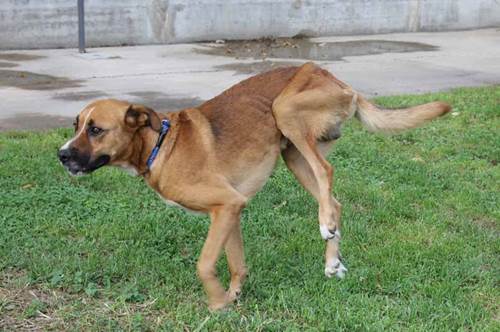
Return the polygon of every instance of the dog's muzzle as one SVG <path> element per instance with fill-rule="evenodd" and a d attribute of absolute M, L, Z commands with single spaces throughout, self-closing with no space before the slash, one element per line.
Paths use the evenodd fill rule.
<path fill-rule="evenodd" d="M 71 175 L 84 175 L 93 171 L 107 164 L 110 160 L 110 155 L 102 155 L 91 161 L 90 155 L 79 153 L 78 149 L 72 148 L 63 148 L 58 151 L 58 157 L 63 166 L 66 168 Z"/>

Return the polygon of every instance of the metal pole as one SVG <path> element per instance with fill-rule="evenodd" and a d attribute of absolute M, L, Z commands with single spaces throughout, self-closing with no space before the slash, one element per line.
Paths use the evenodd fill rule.
<path fill-rule="evenodd" d="M 79 51 L 80 53 L 84 53 L 86 52 L 85 47 L 85 34 L 84 13 L 84 0 L 79 0 L 77 1 L 78 11 L 78 39 Z"/>

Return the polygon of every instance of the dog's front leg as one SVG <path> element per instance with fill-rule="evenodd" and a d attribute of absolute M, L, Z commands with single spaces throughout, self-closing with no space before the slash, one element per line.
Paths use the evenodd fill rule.
<path fill-rule="evenodd" d="M 233 301 L 237 299 L 241 293 L 242 286 L 247 274 L 247 269 L 245 263 L 243 244 L 240 223 L 238 222 L 234 227 L 225 245 L 225 250 L 231 276 L 231 280 L 228 292 L 229 301 Z"/>
<path fill-rule="evenodd" d="M 229 295 L 225 291 L 218 279 L 216 273 L 216 263 L 225 244 L 231 234 L 240 221 L 240 214 L 245 204 L 243 200 L 237 200 L 236 202 L 228 203 L 214 207 L 210 212 L 211 224 L 209 229 L 207 238 L 203 247 L 197 266 L 198 275 L 202 282 L 206 293 L 208 297 L 208 301 L 210 310 L 222 309 L 232 300 Z"/>

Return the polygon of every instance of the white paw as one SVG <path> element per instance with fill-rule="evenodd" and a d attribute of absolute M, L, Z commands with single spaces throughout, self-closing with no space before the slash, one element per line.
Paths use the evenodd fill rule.
<path fill-rule="evenodd" d="M 331 230 L 325 225 L 321 224 L 320 227 L 320 232 L 323 239 L 326 240 L 332 239 L 336 237 L 339 241 L 341 236 L 340 234 L 340 231 L 335 228 L 332 230 Z"/>
<path fill-rule="evenodd" d="M 329 278 L 330 278 L 334 275 L 340 279 L 343 279 L 345 276 L 346 271 L 347 273 L 347 269 L 338 258 L 334 258 L 327 263 L 325 267 L 325 276 Z"/>

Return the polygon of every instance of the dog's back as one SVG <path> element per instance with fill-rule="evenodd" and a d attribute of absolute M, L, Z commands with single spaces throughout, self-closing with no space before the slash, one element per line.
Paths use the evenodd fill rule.
<path fill-rule="evenodd" d="M 277 69 L 254 76 L 243 81 L 237 84 L 210 100 L 197 107 L 207 118 L 211 124 L 214 135 L 218 141 L 222 142 L 227 137 L 235 133 L 239 136 L 245 136 L 246 130 L 254 128 L 258 128 L 262 129 L 262 126 L 270 125 L 274 121 L 272 117 L 272 104 L 275 99 L 289 83 L 300 67 L 287 67 Z"/>

